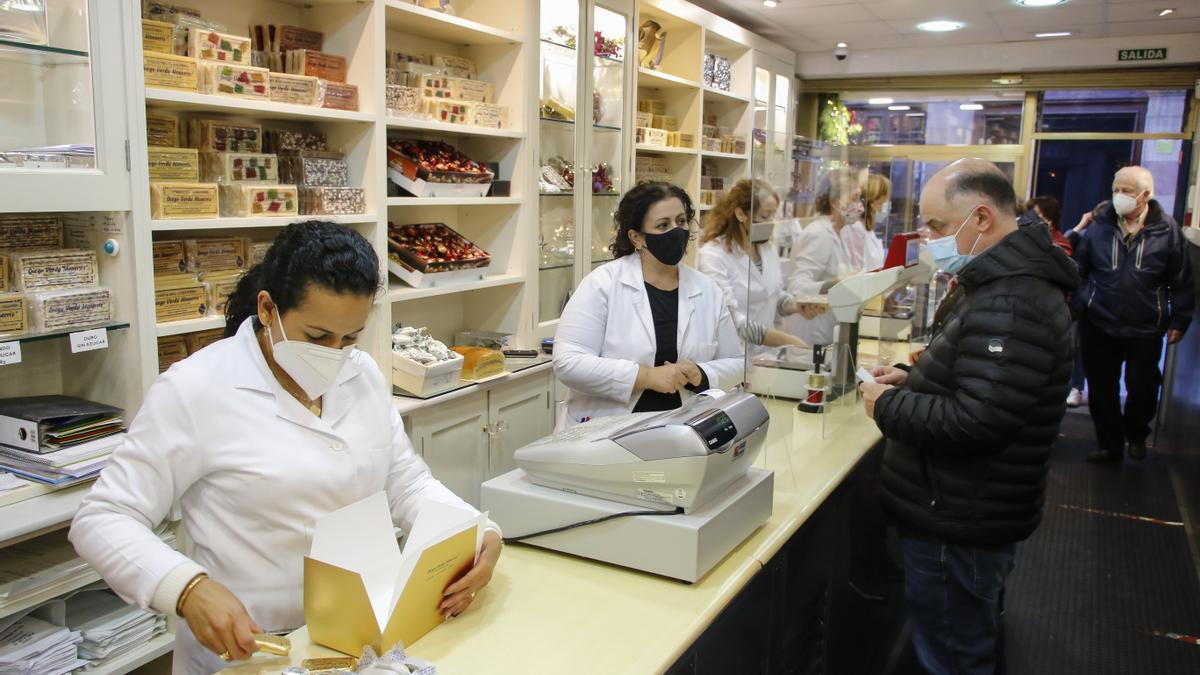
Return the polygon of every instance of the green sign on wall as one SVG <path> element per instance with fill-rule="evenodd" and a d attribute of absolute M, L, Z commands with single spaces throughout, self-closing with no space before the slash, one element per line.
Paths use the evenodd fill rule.
<path fill-rule="evenodd" d="M 1123 49 L 1118 51 L 1118 61 L 1147 61 L 1166 60 L 1167 56 L 1167 48 L 1147 48 L 1145 49 Z"/>

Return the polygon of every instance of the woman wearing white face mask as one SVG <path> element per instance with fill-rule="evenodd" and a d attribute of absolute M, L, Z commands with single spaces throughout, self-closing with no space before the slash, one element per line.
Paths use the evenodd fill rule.
<path fill-rule="evenodd" d="M 815 200 L 815 208 L 820 215 L 805 227 L 791 249 L 791 270 L 787 280 L 787 291 L 798 300 L 806 296 L 824 294 L 842 278 L 862 270 L 861 261 L 858 266 L 853 265 L 842 236 L 843 229 L 860 219 L 863 212 L 860 188 L 856 179 L 846 170 L 838 169 L 828 173 L 819 184 Z M 826 345 L 833 342 L 836 322 L 833 314 L 828 312 L 811 319 L 790 317 L 783 323 L 786 331 L 813 345 Z"/>
<path fill-rule="evenodd" d="M 227 337 L 173 366 L 153 383 L 122 447 L 113 456 L 74 520 L 69 537 L 78 551 L 123 598 L 138 605 L 181 616 L 174 657 L 174 673 L 210 673 L 223 668 L 223 658 L 242 660 L 255 650 L 252 633 L 289 631 L 303 625 L 302 569 L 317 518 L 382 490 L 387 493 L 395 522 L 409 530 L 425 499 L 471 508 L 432 477 L 411 446 L 390 400 L 391 386 L 372 359 L 353 346 L 364 326 L 380 283 L 378 258 L 368 242 L 353 230 L 327 222 L 311 221 L 289 225 L 278 237 L 262 262 L 244 276 L 227 304 Z M 498 531 L 490 527 L 475 568 L 449 588 L 439 608 L 445 616 L 458 615 L 489 580 L 501 548 Z M 174 511 L 180 515 L 194 546 L 188 556 L 168 548 L 151 531 Z"/>

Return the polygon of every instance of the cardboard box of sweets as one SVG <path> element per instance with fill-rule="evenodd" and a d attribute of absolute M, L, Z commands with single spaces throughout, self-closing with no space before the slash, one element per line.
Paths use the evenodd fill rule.
<path fill-rule="evenodd" d="M 0 294 L 0 334 L 7 335 L 25 334 L 29 329 L 28 310 L 28 301 L 26 295 L 11 293 Z"/>
<path fill-rule="evenodd" d="M 176 335 L 175 336 L 159 337 L 157 344 L 157 351 L 159 367 L 159 374 L 163 373 L 176 363 L 183 360 L 189 356 L 188 348 L 183 335 Z"/>
<path fill-rule="evenodd" d="M 264 183 L 243 182 L 221 186 L 221 212 L 223 217 L 292 216 L 299 214 L 299 199 L 296 185 L 283 185 Z"/>
<path fill-rule="evenodd" d="M 31 323 L 32 328 L 39 331 L 56 330 L 91 326 L 108 322 L 113 319 L 113 295 L 110 289 L 102 287 L 91 287 L 39 292 L 29 294 Z"/>
<path fill-rule="evenodd" d="M 161 147 L 180 147 L 180 121 L 178 117 L 147 111 L 146 115 L 147 135 L 147 145 Z"/>
<path fill-rule="evenodd" d="M 202 166 L 202 177 L 204 181 L 225 184 L 248 181 L 265 182 L 277 182 L 279 178 L 279 164 L 277 156 L 271 153 L 251 153 L 233 152 L 213 153 L 207 152 L 200 155 Z"/>
<path fill-rule="evenodd" d="M 63 226 L 61 217 L 57 215 L 37 214 L 24 215 L 20 214 L 0 216 L 0 250 L 31 250 L 60 248 L 63 244 Z"/>
<path fill-rule="evenodd" d="M 155 182 L 172 181 L 196 183 L 200 181 L 200 168 L 199 155 L 197 149 L 185 148 L 149 146 L 148 152 L 149 178 Z"/>
<path fill-rule="evenodd" d="M 88 250 L 59 250 L 55 251 L 34 251 L 16 252 L 11 255 L 11 271 L 12 289 L 18 291 L 37 291 L 89 286 L 95 286 L 99 281 L 98 266 L 95 252 Z"/>
<path fill-rule="evenodd" d="M 166 275 L 175 275 L 187 272 L 188 265 L 185 246 L 183 240 L 160 240 L 152 242 L 153 268 L 155 276 Z"/>
<path fill-rule="evenodd" d="M 245 264 L 245 240 L 239 237 L 205 237 L 201 238 L 184 239 L 184 245 L 188 262 L 188 271 L 193 272 L 211 272 L 242 269 Z"/>
<path fill-rule="evenodd" d="M 201 318 L 209 314 L 209 286 L 192 275 L 177 275 L 170 277 L 156 277 L 155 282 L 155 299 L 156 321 L 160 323 L 181 320 Z"/>
<path fill-rule="evenodd" d="M 203 152 L 263 152 L 263 128 L 259 124 L 232 122 L 225 120 L 202 119 L 189 121 L 188 146 Z"/>
<path fill-rule="evenodd" d="M 143 50 L 148 52 L 163 53 L 172 54 L 175 40 L 175 26 L 170 23 L 148 19 L 142 19 L 141 23 L 142 29 Z"/>
<path fill-rule="evenodd" d="M 199 89 L 201 93 L 224 95 L 253 100 L 266 101 L 270 99 L 268 89 L 268 69 L 215 61 L 200 61 Z"/>
<path fill-rule="evenodd" d="M 188 31 L 189 35 L 188 55 L 197 59 L 222 62 L 231 64 L 250 65 L 251 42 L 250 37 L 225 34 L 192 26 Z"/>
<path fill-rule="evenodd" d="M 219 216 L 218 191 L 217 183 L 156 182 L 151 184 L 151 218 L 156 219 L 175 219 L 214 218 Z"/>
<path fill-rule="evenodd" d="M 144 80 L 146 86 L 193 92 L 198 90 L 199 81 L 197 60 L 193 58 L 162 53 L 143 52 Z"/>
<path fill-rule="evenodd" d="M 349 111 L 359 111 L 358 85 L 321 80 L 321 106 L 324 108 Z"/>
<path fill-rule="evenodd" d="M 389 141 L 388 148 L 389 166 L 399 171 L 411 180 L 419 179 L 437 183 L 490 183 L 493 178 L 492 173 L 478 163 L 470 159 L 453 147 L 441 141 L 418 141 L 397 139 Z"/>
<path fill-rule="evenodd" d="M 401 225 L 389 224 L 389 250 L 398 254 L 405 263 L 420 272 L 429 273 L 486 267 L 490 264 L 490 255 L 460 234 L 442 223 L 424 223 Z"/>
<path fill-rule="evenodd" d="M 311 106 L 318 105 L 320 101 L 320 91 L 318 78 L 304 75 L 270 72 L 268 76 L 268 90 L 270 100 L 274 102 Z"/>

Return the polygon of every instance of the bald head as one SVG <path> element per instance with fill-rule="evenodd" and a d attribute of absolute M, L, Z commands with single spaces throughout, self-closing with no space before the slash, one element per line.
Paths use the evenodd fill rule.
<path fill-rule="evenodd" d="M 981 253 L 1017 229 L 1017 204 L 1014 190 L 1007 176 L 993 163 L 983 159 L 971 158 L 956 161 L 935 174 L 924 187 L 920 199 L 920 213 L 930 232 L 931 240 L 953 235 L 958 239 L 959 253 Z"/>

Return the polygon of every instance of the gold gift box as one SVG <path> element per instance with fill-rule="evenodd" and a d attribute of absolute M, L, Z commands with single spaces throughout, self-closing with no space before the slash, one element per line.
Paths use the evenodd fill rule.
<path fill-rule="evenodd" d="M 189 57 L 147 51 L 143 53 L 144 81 L 145 86 L 195 92 L 198 90 L 198 64 L 196 59 Z"/>
<path fill-rule="evenodd" d="M 158 337 L 157 349 L 159 368 L 159 374 L 163 373 L 176 363 L 183 360 L 189 356 L 189 352 L 184 336 L 176 335 L 177 336 Z"/>
<path fill-rule="evenodd" d="M 60 250 L 13 253 L 11 261 L 11 278 L 13 290 L 26 291 L 34 291 L 93 286 L 99 283 L 98 263 L 95 252 L 88 250 Z"/>
<path fill-rule="evenodd" d="M 177 275 L 172 277 L 158 277 L 155 281 L 155 303 L 156 321 L 160 323 L 205 317 L 209 312 L 209 293 L 208 286 L 191 275 Z"/>
<path fill-rule="evenodd" d="M 218 185 L 213 183 L 171 182 L 153 182 L 151 186 L 151 218 L 159 219 L 217 218 L 219 214 Z"/>
<path fill-rule="evenodd" d="M 186 272 L 188 266 L 184 242 L 180 240 L 162 240 L 153 242 L 152 248 L 153 268 L 155 276 L 168 275 L 175 275 Z"/>
<path fill-rule="evenodd" d="M 56 215 L 15 215 L 0 216 L 0 250 L 28 250 L 58 248 L 63 245 L 63 227 L 61 218 Z"/>
<path fill-rule="evenodd" d="M 30 294 L 30 311 L 32 328 L 39 330 L 55 330 L 89 326 L 111 321 L 113 317 L 113 298 L 111 289 L 94 287 L 40 292 Z"/>
<path fill-rule="evenodd" d="M 317 105 L 319 98 L 319 78 L 305 75 L 270 72 L 268 76 L 269 99 L 274 102 L 310 106 Z"/>
<path fill-rule="evenodd" d="M 189 148 L 161 147 L 150 146 L 148 152 L 149 177 L 151 181 L 170 181 L 195 182 L 200 181 L 199 170 L 199 156 L 197 150 Z"/>
<path fill-rule="evenodd" d="M 187 256 L 189 272 L 211 272 L 242 269 L 245 264 L 245 240 L 239 237 L 207 237 L 183 240 Z"/>
<path fill-rule="evenodd" d="M 172 54 L 175 38 L 175 26 L 169 23 L 146 19 L 141 20 L 142 29 L 143 51 L 150 52 Z"/>
<path fill-rule="evenodd" d="M 147 135 L 147 142 L 149 146 L 164 147 L 176 147 L 180 145 L 180 121 L 177 117 L 155 113 L 147 111 L 146 115 Z"/>
<path fill-rule="evenodd" d="M 28 331 L 28 303 L 26 295 L 7 293 L 0 295 L 0 334 L 21 334 Z"/>

